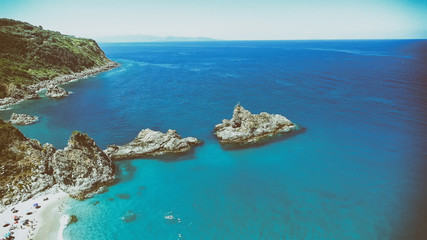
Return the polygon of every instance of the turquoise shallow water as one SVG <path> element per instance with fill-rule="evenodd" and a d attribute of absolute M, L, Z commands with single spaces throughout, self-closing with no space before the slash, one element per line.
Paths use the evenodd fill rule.
<path fill-rule="evenodd" d="M 165 131 L 170 128 L 175 129 L 183 136 L 194 136 L 206 141 L 192 153 L 177 159 L 152 160 L 142 159 L 116 162 L 117 182 L 106 192 L 84 201 L 72 201 L 67 213 L 77 215 L 79 221 L 66 229 L 64 235 L 68 239 L 423 239 L 427 224 L 426 189 L 426 113 L 424 109 L 427 71 L 425 50 L 427 41 L 287 41 L 283 42 L 240 42 L 105 44 L 101 46 L 109 57 L 122 64 L 119 68 L 64 86 L 74 94 L 57 101 L 45 99 L 21 104 L 13 110 L 0 112 L 0 117 L 7 118 L 13 111 L 33 114 L 41 117 L 40 123 L 20 128 L 26 136 L 52 143 L 59 148 L 64 147 L 72 130 L 86 131 L 103 149 L 109 144 L 122 144 L 131 141 L 142 128 L 149 128 Z M 214 125 L 231 116 L 234 105 L 238 102 L 255 114 L 262 111 L 283 114 L 307 130 L 287 139 L 262 146 L 232 151 L 223 149 L 212 135 Z M 130 212 L 135 213 L 135 220 L 126 224 L 121 218 Z M 175 219 L 164 219 L 172 214 Z"/>

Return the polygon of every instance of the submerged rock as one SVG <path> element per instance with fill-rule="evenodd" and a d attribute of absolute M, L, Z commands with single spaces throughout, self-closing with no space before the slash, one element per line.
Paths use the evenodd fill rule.
<path fill-rule="evenodd" d="M 25 114 L 19 114 L 13 113 L 9 121 L 11 124 L 18 125 L 28 125 L 33 123 L 37 121 L 38 121 L 38 117 Z"/>
<path fill-rule="evenodd" d="M 234 109 L 232 118 L 229 120 L 224 118 L 223 123 L 215 125 L 214 133 L 221 143 L 233 143 L 231 144 L 240 143 L 253 143 L 270 136 L 288 132 L 297 128 L 297 126 L 285 117 L 277 114 L 270 114 L 263 112 L 259 114 L 253 114 L 249 111 L 245 109 L 239 104 L 237 104 Z"/>
<path fill-rule="evenodd" d="M 128 194 L 117 194 L 117 197 L 121 199 L 130 199 L 130 195 Z"/>
<path fill-rule="evenodd" d="M 141 131 L 133 141 L 125 145 L 121 146 L 113 145 L 109 145 L 107 149 L 103 151 L 113 160 L 129 159 L 147 156 L 157 156 L 170 153 L 183 153 L 189 151 L 192 147 L 197 145 L 202 142 L 196 138 L 192 137 L 183 138 L 174 130 L 169 130 L 165 133 L 160 132 L 151 130 L 147 128 Z"/>
<path fill-rule="evenodd" d="M 79 199 L 84 199 L 104 185 L 108 183 L 114 179 L 114 170 L 111 159 L 97 146 L 93 139 L 92 139 L 85 134 L 75 131 L 71 136 L 66 147 L 62 150 L 56 151 L 53 158 L 52 165 L 54 173 L 54 176 L 61 189 L 66 192 L 72 197 Z"/>
<path fill-rule="evenodd" d="M 135 220 L 136 220 L 137 216 L 137 214 L 136 214 L 130 210 L 122 217 L 122 220 L 127 223 L 131 222 Z"/>
<path fill-rule="evenodd" d="M 52 98 L 60 98 L 68 96 L 69 94 L 66 90 L 62 88 L 57 86 L 53 86 L 53 87 L 48 88 L 45 94 L 45 96 Z"/>

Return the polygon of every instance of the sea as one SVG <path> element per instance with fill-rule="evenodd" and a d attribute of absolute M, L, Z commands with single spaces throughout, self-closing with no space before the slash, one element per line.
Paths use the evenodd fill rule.
<path fill-rule="evenodd" d="M 162 131 L 175 128 L 182 137 L 194 136 L 205 142 L 186 155 L 153 159 L 135 159 L 115 162 L 116 181 L 107 191 L 84 201 L 71 200 L 64 210 L 68 214 L 77 216 L 79 222 L 69 225 L 64 232 L 64 239 L 278 239 L 427 239 L 427 40 L 325 40 L 321 41 L 239 41 L 140 43 L 105 43 L 100 45 L 110 59 L 120 63 L 120 67 L 63 86 L 72 95 L 59 100 L 43 99 L 24 102 L 0 113 L 1 118 L 8 119 L 13 112 L 40 116 L 40 121 L 33 125 L 17 127 L 28 137 L 51 143 L 57 148 L 64 148 L 73 130 L 85 132 L 103 149 L 112 144 L 120 145 L 132 141 L 141 130 L 147 128 Z M 219 144 L 213 133 L 214 126 L 224 119 L 229 119 L 237 102 L 253 113 L 265 112 L 283 115 L 304 129 L 290 136 L 260 145 L 229 149 Z"/>

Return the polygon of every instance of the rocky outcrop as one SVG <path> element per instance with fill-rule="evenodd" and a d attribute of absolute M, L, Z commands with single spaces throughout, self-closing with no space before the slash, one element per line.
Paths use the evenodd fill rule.
<path fill-rule="evenodd" d="M 81 199 L 86 197 L 111 181 L 114 177 L 114 172 L 112 162 L 100 148 L 96 145 L 94 141 L 85 134 L 78 132 L 74 132 L 68 142 L 68 146 L 62 150 L 57 150 L 50 144 L 41 145 L 37 140 L 27 138 L 16 128 L 9 123 L 4 122 L 0 119 L 0 205 L 6 205 L 29 199 L 36 194 L 45 190 L 57 184 L 72 197 Z"/>
<path fill-rule="evenodd" d="M 52 98 L 60 98 L 68 96 L 69 94 L 66 90 L 62 88 L 57 86 L 55 86 L 48 88 L 46 91 L 45 96 Z"/>
<path fill-rule="evenodd" d="M 11 124 L 18 125 L 28 125 L 33 123 L 39 120 L 37 116 L 33 116 L 25 114 L 19 114 L 13 113 L 9 121 Z"/>
<path fill-rule="evenodd" d="M 9 97 L 16 99 L 24 99 L 28 100 L 39 99 L 41 98 L 35 91 L 26 87 L 19 86 L 18 88 L 15 84 L 10 84 L 7 89 L 8 92 L 7 93 Z"/>
<path fill-rule="evenodd" d="M 215 126 L 214 133 L 221 143 L 232 144 L 239 143 L 253 143 L 270 136 L 288 132 L 298 128 L 297 126 L 285 117 L 277 114 L 270 114 L 263 112 L 259 114 L 253 114 L 249 111 L 245 109 L 239 104 L 237 104 L 234 109 L 232 118 L 230 120 L 224 119 L 222 123 Z"/>
<path fill-rule="evenodd" d="M 20 131 L 11 125 L 0 120 L 0 194 L 1 204 L 7 205 L 15 202 L 27 200 L 34 195 L 52 186 L 55 182 L 52 173 L 52 169 L 49 163 L 51 157 L 55 151 L 52 145 L 48 144 L 42 145 L 36 140 L 26 138 Z"/>
<path fill-rule="evenodd" d="M 71 136 L 66 147 L 62 150 L 56 151 L 53 157 L 52 166 L 53 170 L 53 174 L 60 188 L 74 198 L 80 199 L 84 199 L 97 190 L 114 179 L 114 170 L 112 162 L 108 156 L 96 145 L 95 141 L 85 134 L 75 131 Z"/>
<path fill-rule="evenodd" d="M 165 133 L 158 131 L 154 131 L 148 128 L 141 131 L 133 141 L 123 146 L 109 145 L 105 152 L 112 160 L 130 159 L 135 158 L 149 156 L 157 156 L 170 153 L 183 153 L 189 151 L 192 147 L 201 143 L 201 141 L 196 138 L 192 137 L 183 138 L 174 130 L 169 130 Z"/>
<path fill-rule="evenodd" d="M 23 101 L 23 99 L 19 99 L 10 97 L 8 97 L 0 99 L 0 110 L 4 110 L 9 108 L 7 107 L 11 105 L 17 104 L 22 101 Z"/>
<path fill-rule="evenodd" d="M 25 100 L 33 100 L 42 98 L 36 93 L 36 92 L 33 92 L 29 93 L 25 96 Z"/>
<path fill-rule="evenodd" d="M 9 97 L 16 98 L 24 98 L 27 94 L 27 92 L 18 85 L 13 84 L 9 84 L 7 87 L 7 94 Z"/>

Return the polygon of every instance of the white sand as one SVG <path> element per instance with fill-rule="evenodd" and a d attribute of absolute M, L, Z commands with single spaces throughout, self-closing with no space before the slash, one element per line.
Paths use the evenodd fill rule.
<path fill-rule="evenodd" d="M 67 215 L 63 215 L 60 220 L 59 231 L 58 229 L 57 235 L 57 239 L 59 240 L 63 240 L 63 234 L 64 230 L 68 224 L 70 218 L 71 217 Z"/>
<path fill-rule="evenodd" d="M 62 232 L 66 225 L 63 221 L 59 222 L 63 215 L 61 210 L 66 202 L 69 198 L 67 194 L 56 188 L 52 188 L 28 200 L 9 207 L 0 214 L 0 237 L 3 237 L 7 233 L 12 231 L 15 238 L 20 240 L 31 239 L 41 239 L 45 240 L 54 239 L 62 239 Z M 17 224 L 14 221 L 14 216 L 19 216 L 20 218 Z M 37 202 L 41 207 L 37 209 L 33 205 Z M 29 224 L 25 226 L 22 224 L 28 219 Z M 11 225 L 7 227 L 2 226 L 6 223 L 10 223 Z M 13 208 L 18 210 L 17 214 L 12 212 Z M 27 215 L 28 211 L 33 213 L 31 215 Z M 49 200 L 44 201 L 45 197 Z M 16 228 L 12 230 L 11 228 Z"/>

